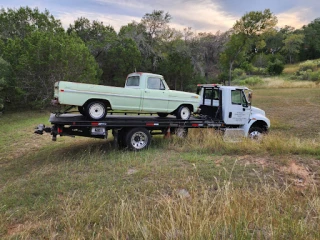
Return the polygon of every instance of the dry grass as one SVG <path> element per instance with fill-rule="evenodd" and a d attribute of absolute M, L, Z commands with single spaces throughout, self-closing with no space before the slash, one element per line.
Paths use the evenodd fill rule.
<path fill-rule="evenodd" d="M 299 64 L 288 64 L 286 65 L 285 66 L 285 67 L 283 71 L 284 74 L 290 74 L 290 75 L 294 74 L 298 71 L 300 67 Z"/>
<path fill-rule="evenodd" d="M 272 127 L 269 134 L 261 141 L 255 142 L 245 139 L 239 143 L 225 142 L 218 132 L 206 129 L 200 130 L 191 130 L 187 139 L 173 138 L 169 141 L 160 137 L 155 137 L 149 150 L 141 152 L 118 151 L 113 149 L 110 141 L 80 138 L 58 138 L 58 142 L 52 143 L 49 135 L 33 136 L 33 127 L 39 123 L 47 121 L 48 114 L 17 113 L 3 115 L 0 121 L 0 195 L 0 239 L 7 239 L 320 239 L 320 197 L 319 193 L 320 155 L 320 135 L 319 122 L 320 97 L 318 88 L 279 88 L 260 88 L 254 91 L 253 105 L 263 108 L 271 120 Z"/>
<path fill-rule="evenodd" d="M 270 77 L 268 78 L 264 78 L 264 83 L 259 86 L 261 88 L 268 88 L 272 89 L 283 88 L 320 88 L 320 86 L 318 82 L 308 81 L 300 81 L 286 80 L 280 77 Z"/>

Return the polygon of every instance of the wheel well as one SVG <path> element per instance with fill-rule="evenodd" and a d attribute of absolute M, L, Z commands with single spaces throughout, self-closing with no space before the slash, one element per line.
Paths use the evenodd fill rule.
<path fill-rule="evenodd" d="M 187 106 L 191 112 L 191 113 L 194 112 L 193 106 L 190 104 L 183 104 L 179 105 L 179 107 L 173 112 L 176 113 L 179 109 L 179 108 L 183 106 Z"/>
<path fill-rule="evenodd" d="M 254 127 L 258 127 L 262 129 L 263 129 L 264 132 L 267 132 L 268 131 L 268 127 L 267 123 L 261 120 L 257 120 L 259 121 L 254 122 L 251 126 L 250 128 Z"/>
<path fill-rule="evenodd" d="M 90 103 L 95 101 L 99 101 L 105 104 L 106 108 L 110 108 L 111 110 L 111 105 L 109 101 L 104 99 L 91 99 L 87 100 L 83 106 L 86 106 Z"/>

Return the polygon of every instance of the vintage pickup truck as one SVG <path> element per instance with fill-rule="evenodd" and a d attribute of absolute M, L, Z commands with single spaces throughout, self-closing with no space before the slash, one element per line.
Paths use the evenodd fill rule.
<path fill-rule="evenodd" d="M 77 106 L 80 113 L 92 120 L 100 120 L 105 118 L 108 111 L 113 111 L 118 110 L 142 113 L 156 113 L 161 117 L 165 117 L 169 114 L 173 114 L 179 119 L 186 120 L 190 118 L 192 112 L 197 111 L 200 99 L 198 94 L 170 90 L 164 79 L 161 75 L 149 73 L 136 72 L 128 75 L 126 81 L 124 88 L 80 83 L 61 81 L 55 83 L 54 88 L 54 100 L 51 102 L 55 105 L 66 105 Z"/>

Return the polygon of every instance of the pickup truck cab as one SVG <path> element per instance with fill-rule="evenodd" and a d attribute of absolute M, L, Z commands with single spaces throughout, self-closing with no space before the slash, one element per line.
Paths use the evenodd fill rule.
<path fill-rule="evenodd" d="M 99 120 L 104 119 L 108 111 L 120 110 L 141 113 L 156 113 L 161 117 L 165 117 L 170 114 L 174 115 L 179 119 L 185 120 L 190 118 L 192 112 L 197 111 L 199 104 L 199 94 L 170 90 L 162 75 L 148 73 L 136 72 L 128 75 L 126 81 L 124 88 L 99 85 L 88 84 L 60 81 L 55 83 L 54 99 L 52 104 L 59 105 L 65 105 L 78 106 L 79 112 L 90 119 L 95 120 Z"/>

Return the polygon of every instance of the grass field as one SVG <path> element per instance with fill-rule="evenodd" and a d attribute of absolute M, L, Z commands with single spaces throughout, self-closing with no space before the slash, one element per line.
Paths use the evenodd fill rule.
<path fill-rule="evenodd" d="M 191 130 L 187 139 L 165 139 L 155 136 L 150 149 L 140 152 L 130 152 L 122 150 L 113 150 L 111 140 L 59 137 L 57 142 L 52 142 L 50 135 L 33 135 L 33 129 L 38 123 L 47 123 L 49 112 L 37 113 L 31 112 L 2 114 L 0 120 L 0 239 L 320 239 L 320 176 L 320 88 L 316 87 L 270 87 L 254 90 L 253 105 L 264 109 L 272 124 L 269 134 L 259 143 L 246 140 L 236 143 L 224 142 L 218 134 L 210 130 Z"/>

